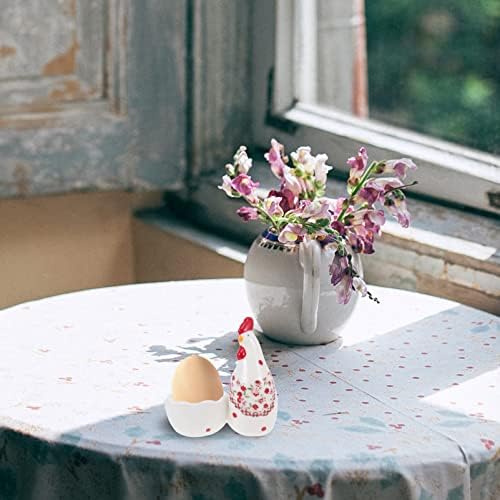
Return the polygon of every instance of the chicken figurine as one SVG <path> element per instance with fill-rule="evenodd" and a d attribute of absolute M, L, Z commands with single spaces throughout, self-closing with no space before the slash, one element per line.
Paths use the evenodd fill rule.
<path fill-rule="evenodd" d="M 278 410 L 278 401 L 273 377 L 267 365 L 259 342 L 253 331 L 253 319 L 247 316 L 242 323 L 238 330 L 238 338 L 239 348 L 237 352 L 237 360 L 235 369 L 231 377 L 229 399 L 229 408 L 228 423 L 235 432 L 245 436 L 262 436 L 270 433 L 275 424 Z"/>

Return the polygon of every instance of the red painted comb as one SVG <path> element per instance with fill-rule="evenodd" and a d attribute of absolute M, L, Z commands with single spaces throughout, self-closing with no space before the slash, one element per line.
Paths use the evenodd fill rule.
<path fill-rule="evenodd" d="M 238 334 L 241 334 L 251 330 L 253 330 L 254 324 L 253 319 L 250 317 L 246 317 L 241 324 L 238 330 Z"/>

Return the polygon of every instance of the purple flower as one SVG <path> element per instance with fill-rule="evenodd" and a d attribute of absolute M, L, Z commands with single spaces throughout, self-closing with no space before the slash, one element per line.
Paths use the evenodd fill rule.
<path fill-rule="evenodd" d="M 268 162 L 274 175 L 281 180 L 283 178 L 284 172 L 286 165 L 283 159 L 284 146 L 274 139 L 271 139 L 271 147 L 269 151 L 264 156 Z"/>
<path fill-rule="evenodd" d="M 357 155 L 348 159 L 347 163 L 350 167 L 350 173 L 348 183 L 348 185 L 352 187 L 356 186 L 360 179 L 367 165 L 368 161 L 368 155 L 365 147 L 361 147 Z"/>
<path fill-rule="evenodd" d="M 280 191 L 272 190 L 268 193 L 268 197 L 275 196 L 281 198 L 280 205 L 284 212 L 285 213 L 295 208 L 298 201 L 298 197 L 291 191 L 287 189 L 283 189 Z"/>
<path fill-rule="evenodd" d="M 352 278 L 350 275 L 346 274 L 344 277 L 335 288 L 336 294 L 337 302 L 344 305 L 348 304 L 351 298 L 353 289 L 352 288 Z"/>
<path fill-rule="evenodd" d="M 281 206 L 282 197 L 276 196 L 269 196 L 264 200 L 263 205 L 264 210 L 270 217 L 278 216 L 280 217 L 284 215 L 284 212 Z"/>
<path fill-rule="evenodd" d="M 342 236 L 344 236 L 346 232 L 346 230 L 345 225 L 341 222 L 337 221 L 333 221 L 331 225 L 331 228 L 335 230 Z"/>
<path fill-rule="evenodd" d="M 369 254 L 374 253 L 373 245 L 375 237 L 380 235 L 381 227 L 385 222 L 385 216 L 383 210 L 366 209 L 358 210 L 349 214 L 345 218 L 345 222 L 346 228 L 345 232 L 349 243 L 355 252 Z"/>
<path fill-rule="evenodd" d="M 348 214 L 345 218 L 345 222 L 351 226 L 355 228 L 362 226 L 373 231 L 378 234 L 380 232 L 380 228 L 385 222 L 385 215 L 383 210 L 376 210 L 371 208 L 369 209 L 364 209 L 355 211 Z"/>
<path fill-rule="evenodd" d="M 415 163 L 411 159 L 407 158 L 403 158 L 399 159 L 396 159 L 384 161 L 379 163 L 375 173 L 380 174 L 384 174 L 395 175 L 400 178 L 405 178 L 408 170 L 412 170 L 417 168 Z"/>
<path fill-rule="evenodd" d="M 381 194 L 380 190 L 374 187 L 365 185 L 357 194 L 355 198 L 355 203 L 367 203 L 371 206 L 378 200 Z"/>
<path fill-rule="evenodd" d="M 373 247 L 375 234 L 371 231 L 367 230 L 362 226 L 358 231 L 350 230 L 347 231 L 347 240 L 350 245 L 355 253 L 371 254 L 375 252 Z"/>
<path fill-rule="evenodd" d="M 240 174 L 235 178 L 231 181 L 231 187 L 241 195 L 246 196 L 252 195 L 254 190 L 259 186 L 259 183 L 252 181 L 251 177 L 245 174 Z"/>
<path fill-rule="evenodd" d="M 244 207 L 239 208 L 236 213 L 245 221 L 254 220 L 258 219 L 258 212 L 256 208 L 243 206 Z"/>
<path fill-rule="evenodd" d="M 331 277 L 331 282 L 333 286 L 337 286 L 344 278 L 348 272 L 349 268 L 349 261 L 347 256 L 340 256 L 336 253 L 329 269 Z"/>
<path fill-rule="evenodd" d="M 303 237 L 306 233 L 305 229 L 299 224 L 289 223 L 282 229 L 277 239 L 282 243 L 286 244 L 287 243 L 297 243 L 301 241 Z"/>
<path fill-rule="evenodd" d="M 335 287 L 335 291 L 337 295 L 337 303 L 347 305 L 351 299 L 352 295 L 352 279 L 350 276 L 346 275 L 342 281 Z"/>
<path fill-rule="evenodd" d="M 354 290 L 364 296 L 368 293 L 366 285 L 363 279 L 356 275 L 355 269 L 353 269 L 349 259 L 347 256 L 340 256 L 336 254 L 330 266 L 331 283 L 335 288 L 338 304 L 348 304 Z"/>
<path fill-rule="evenodd" d="M 307 200 L 301 200 L 297 208 L 292 212 L 301 217 L 308 219 L 312 219 L 316 220 L 321 219 L 331 219 L 330 205 L 329 201 L 325 199 L 317 199 L 313 201 Z"/>

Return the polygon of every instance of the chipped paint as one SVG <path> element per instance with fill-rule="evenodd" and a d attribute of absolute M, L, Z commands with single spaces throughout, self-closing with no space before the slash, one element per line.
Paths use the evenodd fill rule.
<path fill-rule="evenodd" d="M 76 17 L 77 9 L 77 7 L 76 0 L 67 0 L 66 3 L 63 8 L 63 11 L 67 16 L 72 17 Z"/>
<path fill-rule="evenodd" d="M 56 87 L 50 92 L 49 96 L 50 100 L 61 101 L 75 100 L 80 99 L 88 95 L 88 92 L 83 91 L 80 84 L 78 80 L 74 79 L 68 79 L 58 83 Z"/>
<path fill-rule="evenodd" d="M 6 45 L 2 45 L 1 47 L 0 45 L 0 58 L 5 58 L 14 56 L 16 54 L 17 50 L 15 47 Z"/>
<path fill-rule="evenodd" d="M 63 13 L 61 9 L 67 2 L 60 2 L 53 15 L 57 17 L 57 43 L 48 44 L 30 41 L 23 50 L 35 52 L 37 43 L 44 57 L 36 59 L 36 66 L 30 67 L 32 78 L 23 86 L 15 73 L 0 85 L 0 99 L 3 103 L 0 118 L 0 197 L 18 197 L 77 191 L 123 189 L 181 189 L 185 174 L 185 120 L 186 110 L 185 83 L 185 6 L 182 0 L 141 4 L 134 2 L 82 2 L 76 1 L 77 19 L 69 19 L 69 11 Z M 106 36 L 105 28 L 110 38 L 110 49 L 105 62 L 111 70 L 105 83 L 115 92 L 106 94 L 102 86 L 104 62 L 103 58 Z M 127 112 L 114 113 L 111 101 L 122 99 Z M 61 54 L 54 54 L 54 46 L 61 48 Z M 44 75 L 36 75 L 45 64 Z M 104 3 L 110 8 L 106 14 Z"/>
<path fill-rule="evenodd" d="M 33 118 L 27 119 L 22 115 L 16 114 L 0 118 L 0 129 L 27 130 L 45 127 L 54 127 L 58 122 L 57 117 L 52 114 L 48 116 L 42 112 Z M 56 106 L 50 107 L 50 111 L 56 111 Z"/>
<path fill-rule="evenodd" d="M 45 76 L 49 76 L 73 74 L 75 72 L 76 64 L 76 56 L 80 46 L 75 35 L 70 46 L 64 53 L 58 55 L 45 64 L 42 73 Z"/>

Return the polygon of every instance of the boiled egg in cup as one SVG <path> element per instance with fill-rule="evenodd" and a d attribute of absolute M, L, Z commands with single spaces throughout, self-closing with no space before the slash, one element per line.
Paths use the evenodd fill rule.
<path fill-rule="evenodd" d="M 192 355 L 180 362 L 173 375 L 171 386 L 171 392 L 165 403 L 165 410 L 170 423 L 176 432 L 187 437 L 197 437 L 208 436 L 217 432 L 225 425 L 227 419 L 228 403 L 227 396 L 224 392 L 221 380 L 216 368 L 209 360 L 197 355 Z"/>

